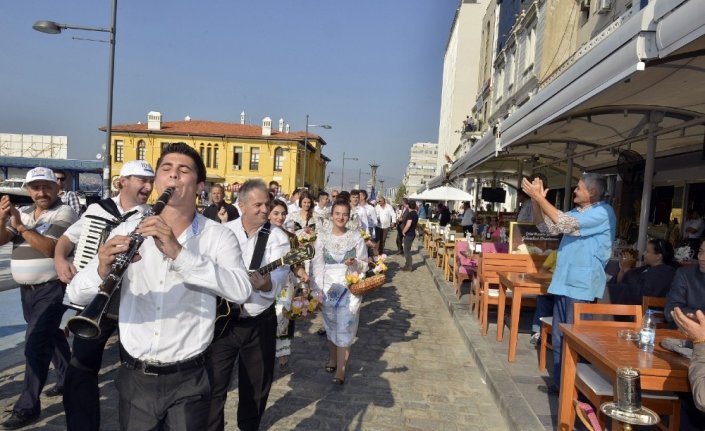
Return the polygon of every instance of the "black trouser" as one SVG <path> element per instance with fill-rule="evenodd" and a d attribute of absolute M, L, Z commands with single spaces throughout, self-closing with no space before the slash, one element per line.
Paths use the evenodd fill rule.
<path fill-rule="evenodd" d="M 412 252 L 411 248 L 416 235 L 406 235 L 403 239 L 403 246 L 404 246 L 403 250 L 405 258 L 405 267 L 409 269 L 413 269 L 412 260 Z"/>
<path fill-rule="evenodd" d="M 119 414 L 120 430 L 125 431 L 160 430 L 179 431 L 205 430 L 207 424 L 211 395 L 211 386 L 205 360 L 201 360 L 199 365 L 168 374 L 155 375 L 138 370 L 123 362 L 115 382 L 119 395 Z"/>
<path fill-rule="evenodd" d="M 400 225 L 402 224 L 398 224 L 396 228 L 397 232 L 396 241 L 397 248 L 400 253 L 403 253 L 403 238 L 404 236 L 402 232 L 403 226 Z"/>
<path fill-rule="evenodd" d="M 15 404 L 14 411 L 27 416 L 39 415 L 41 408 L 39 397 L 46 381 L 50 362 L 54 356 L 57 375 L 57 385 L 63 385 L 64 376 L 70 355 L 69 346 L 63 331 L 59 327 L 66 308 L 62 303 L 65 286 L 59 279 L 42 284 L 29 286 L 21 286 L 21 299 L 24 317 L 28 325 L 25 337 L 25 356 L 26 360 L 23 392 Z"/>
<path fill-rule="evenodd" d="M 74 336 L 71 359 L 66 374 L 64 386 L 63 404 L 66 416 L 67 431 L 87 431 L 100 429 L 100 396 L 98 384 L 98 375 L 101 368 L 104 349 L 107 342 L 117 327 L 117 321 L 105 317 L 101 319 L 100 325 L 101 333 L 99 337 L 89 340 Z"/>
<path fill-rule="evenodd" d="M 389 231 L 389 228 L 383 228 L 377 227 L 379 228 L 376 228 L 378 233 L 377 235 L 379 247 L 379 254 L 383 254 L 384 252 L 385 245 L 387 236 Z"/>
<path fill-rule="evenodd" d="M 273 379 L 276 345 L 276 336 L 277 320 L 273 305 L 259 315 L 251 318 L 233 319 L 223 335 L 212 343 L 210 350 L 209 361 L 213 391 L 207 430 L 214 431 L 224 430 L 224 408 L 235 361 L 238 358 L 238 390 L 239 396 L 237 416 L 238 427 L 242 430 L 258 430 L 262 418 Z"/>

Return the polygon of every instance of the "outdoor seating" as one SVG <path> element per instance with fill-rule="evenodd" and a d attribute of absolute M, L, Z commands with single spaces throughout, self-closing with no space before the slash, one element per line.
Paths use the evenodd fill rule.
<path fill-rule="evenodd" d="M 535 256 L 524 254 L 492 253 L 483 251 L 483 255 L 480 267 L 480 286 L 481 290 L 480 313 L 480 320 L 483 337 L 487 334 L 488 325 L 489 305 L 497 306 L 499 303 L 499 279 L 498 272 L 515 272 L 536 273 L 541 266 L 541 262 L 545 260 L 545 256 Z M 508 302 L 511 297 L 508 292 L 507 298 Z"/>
<path fill-rule="evenodd" d="M 456 244 L 459 242 L 464 242 L 464 240 L 448 240 L 444 246 L 443 265 L 444 279 L 447 281 L 452 282 L 453 273 L 452 271 L 453 263 L 451 263 L 455 261 L 455 254 Z"/>
<path fill-rule="evenodd" d="M 460 295 L 460 288 L 463 281 L 468 280 L 472 281 L 471 293 L 471 313 L 474 309 L 478 319 L 480 318 L 479 308 L 480 300 L 480 291 L 478 283 L 473 281 L 477 279 L 476 274 L 478 267 L 477 261 L 468 257 L 469 250 L 467 241 L 461 240 L 456 243 L 455 261 L 453 283 L 456 295 Z"/>
<path fill-rule="evenodd" d="M 553 351 L 553 346 L 548 341 L 548 336 L 551 334 L 552 330 L 553 317 L 551 316 L 540 317 L 541 325 L 540 338 L 539 361 L 539 371 L 546 371 L 546 365 L 547 351 L 549 348 Z"/>
<path fill-rule="evenodd" d="M 642 307 L 637 305 L 605 304 L 575 303 L 574 308 L 574 327 L 587 326 L 587 325 L 620 328 L 631 326 L 635 331 L 640 329 L 642 321 Z M 591 365 L 586 363 L 578 363 L 575 384 L 575 388 L 587 398 L 597 411 L 600 424 L 604 429 L 606 417 L 599 409 L 600 404 L 613 400 L 613 389 L 612 382 Z M 659 414 L 670 417 L 668 427 L 659 426 L 659 428 L 675 431 L 679 429 L 680 419 L 680 401 L 677 395 L 671 392 L 651 391 L 642 391 L 642 404 Z M 634 323 L 610 320 L 594 320 L 600 316 L 605 317 L 624 316 L 633 317 Z M 589 319 L 584 315 L 590 315 Z"/>

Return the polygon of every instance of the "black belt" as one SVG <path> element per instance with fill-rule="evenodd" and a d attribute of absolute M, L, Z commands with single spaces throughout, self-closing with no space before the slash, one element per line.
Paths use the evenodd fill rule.
<path fill-rule="evenodd" d="M 37 284 L 21 284 L 19 285 L 20 287 L 32 290 L 43 287 L 47 285 L 55 283 L 61 281 L 59 280 L 51 280 L 46 282 Z"/>
<path fill-rule="evenodd" d="M 139 371 L 147 375 L 163 375 L 172 374 L 181 371 L 185 371 L 205 365 L 206 361 L 206 356 L 202 353 L 188 359 L 181 361 L 169 363 L 165 363 L 149 361 L 143 361 L 132 357 L 120 346 L 122 362 L 128 369 Z"/>

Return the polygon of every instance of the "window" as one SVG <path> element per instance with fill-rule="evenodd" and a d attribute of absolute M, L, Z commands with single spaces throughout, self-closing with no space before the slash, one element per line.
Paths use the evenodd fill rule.
<path fill-rule="evenodd" d="M 255 147 L 251 148 L 250 158 L 250 162 L 249 167 L 250 171 L 257 171 L 259 168 L 259 161 L 260 155 L 259 148 Z"/>
<path fill-rule="evenodd" d="M 115 161 L 118 162 L 123 162 L 124 158 L 124 141 L 122 140 L 116 140 L 115 143 L 116 148 L 115 149 Z"/>
<path fill-rule="evenodd" d="M 236 170 L 240 170 L 242 169 L 243 161 L 243 147 L 239 146 L 235 146 L 233 150 L 233 169 Z"/>
<path fill-rule="evenodd" d="M 215 145 L 213 151 L 213 168 L 218 168 L 219 166 L 219 150 L 217 145 Z"/>
<path fill-rule="evenodd" d="M 207 148 L 206 159 L 205 158 L 207 168 L 211 168 L 212 166 L 212 148 L 211 144 L 208 144 Z"/>
<path fill-rule="evenodd" d="M 283 148 L 279 147 L 275 150 L 274 155 L 274 171 L 279 171 L 280 173 L 283 169 L 284 161 L 284 152 Z"/>
<path fill-rule="evenodd" d="M 505 80 L 506 80 L 505 85 L 506 91 L 511 94 L 514 82 L 515 66 L 515 53 L 509 53 L 507 59 L 506 73 Z"/>
<path fill-rule="evenodd" d="M 137 145 L 137 160 L 145 160 L 146 158 L 146 145 L 144 141 L 140 140 Z"/>
<path fill-rule="evenodd" d="M 202 143 L 201 142 L 199 149 L 199 153 L 201 157 L 205 164 L 205 145 Z"/>

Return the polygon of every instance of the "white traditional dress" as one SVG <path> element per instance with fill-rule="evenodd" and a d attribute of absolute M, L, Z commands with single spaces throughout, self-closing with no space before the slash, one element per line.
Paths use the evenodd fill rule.
<path fill-rule="evenodd" d="M 330 231 L 320 232 L 315 244 L 315 255 L 311 262 L 312 273 L 316 288 L 322 290 L 325 296 L 323 306 L 324 325 L 327 332 L 328 339 L 338 347 L 347 347 L 351 346 L 355 338 L 359 320 L 359 310 L 362 297 L 351 294 L 347 287 L 346 274 L 350 271 L 364 272 L 367 268 L 367 248 L 359 230 L 349 230 L 344 234 L 339 236 L 335 235 Z M 356 258 L 355 263 L 349 266 L 344 263 L 348 258 Z"/>

